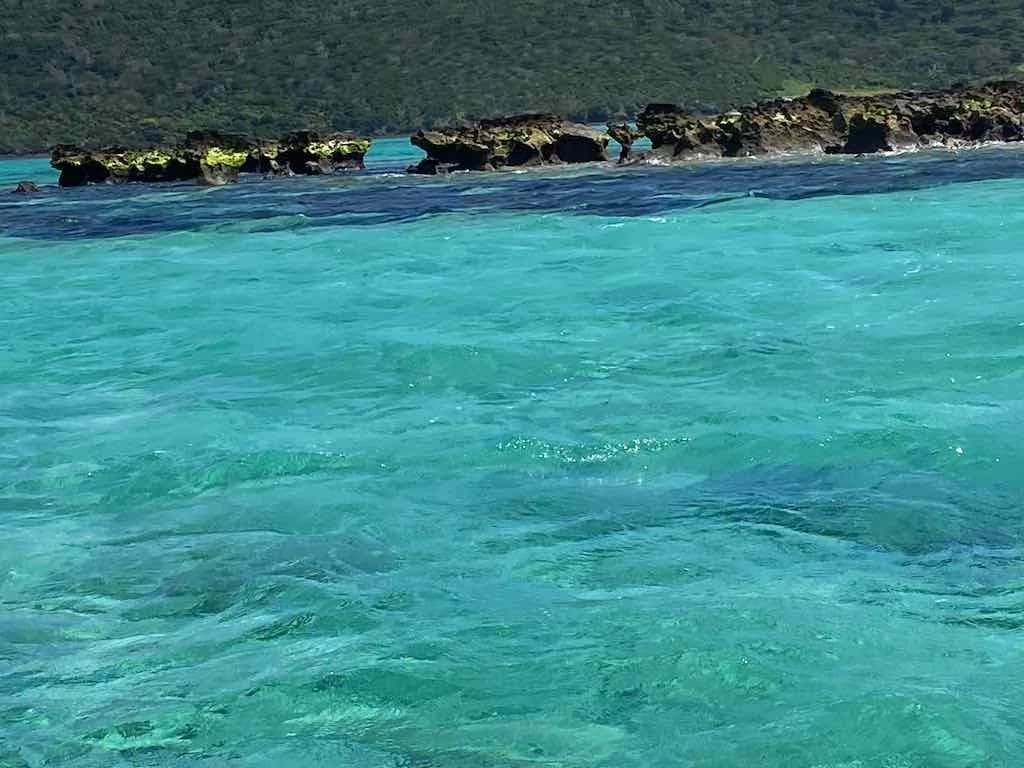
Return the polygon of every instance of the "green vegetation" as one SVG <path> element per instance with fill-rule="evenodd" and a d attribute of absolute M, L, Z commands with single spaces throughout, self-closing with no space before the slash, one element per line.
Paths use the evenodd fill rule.
<path fill-rule="evenodd" d="M 632 3 L 605 3 L 594 0 L 348 0 L 343 4 L 290 0 L 0 0 L 0 152 L 38 151 L 60 141 L 149 143 L 179 139 L 187 130 L 208 127 L 276 135 L 289 128 L 346 129 L 370 133 L 396 133 L 460 119 L 528 110 L 548 110 L 588 120 L 634 112 L 649 101 L 675 101 L 699 108 L 721 108 L 773 94 L 790 94 L 808 84 L 860 90 L 933 86 L 1020 73 L 1024 47 L 1024 0 L 866 0 L 842 4 L 812 0 L 642 0 Z"/>

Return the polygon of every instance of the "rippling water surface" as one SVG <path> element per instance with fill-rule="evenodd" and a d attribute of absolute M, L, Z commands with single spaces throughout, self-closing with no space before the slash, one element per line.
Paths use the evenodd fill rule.
<path fill-rule="evenodd" d="M 712 164 L 694 168 L 598 169 L 409 180 L 394 174 L 410 159 L 402 144 L 382 141 L 369 173 L 351 178 L 285 180 L 212 189 L 144 186 L 57 191 L 0 199 L 0 766 L 350 766 L 354 768 L 696 767 L 927 768 L 1022 765 L 1024 738 L 1024 151 L 1001 149 L 843 161 Z M 48 181 L 44 160 L 0 162 L 5 187 L 26 176 Z"/>

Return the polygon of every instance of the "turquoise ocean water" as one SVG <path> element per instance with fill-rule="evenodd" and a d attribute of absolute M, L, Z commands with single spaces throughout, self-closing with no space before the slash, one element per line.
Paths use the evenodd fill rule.
<path fill-rule="evenodd" d="M 203 766 L 403 768 L 651 767 L 960 768 L 1024 765 L 1024 152 L 1010 148 L 891 157 L 616 170 L 595 168 L 415 180 L 396 173 L 414 157 L 403 142 L 379 142 L 363 176 L 238 183 L 230 187 L 96 187 L 0 201 L 0 766 Z M 0 161 L 3 189 L 26 177 L 54 183 L 43 160 Z"/>

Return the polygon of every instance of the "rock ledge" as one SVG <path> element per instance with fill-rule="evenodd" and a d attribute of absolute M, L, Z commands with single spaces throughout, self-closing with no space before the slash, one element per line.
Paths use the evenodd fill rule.
<path fill-rule="evenodd" d="M 638 131 L 652 140 L 652 149 L 646 159 L 685 160 L 715 157 L 739 157 L 802 151 L 812 151 L 836 154 L 860 154 L 930 146 L 962 146 L 975 143 L 1021 141 L 1024 137 L 1024 82 L 1004 81 L 977 86 L 925 92 L 903 92 L 870 96 L 846 96 L 816 88 L 803 98 L 762 101 L 718 116 L 697 117 L 674 105 L 650 104 L 637 118 Z"/>
<path fill-rule="evenodd" d="M 585 125 L 577 124 L 547 114 L 525 114 L 499 119 L 485 120 L 465 126 L 418 132 L 411 138 L 411 143 L 427 152 L 427 158 L 408 169 L 410 173 L 431 174 L 470 170 L 481 171 L 510 167 L 589 162 L 607 160 L 608 135 Z"/>
<path fill-rule="evenodd" d="M 51 165 L 60 172 L 59 186 L 70 187 L 94 183 L 161 182 L 193 181 L 206 185 L 220 185 L 237 180 L 241 173 L 257 173 L 281 175 L 330 173 L 339 170 L 362 169 L 364 157 L 372 141 L 347 133 L 322 134 L 312 131 L 299 131 L 287 134 L 276 141 L 257 139 L 240 134 L 212 131 L 196 131 L 188 134 L 181 144 L 166 148 L 129 149 L 113 147 L 91 150 L 72 145 L 58 145 L 51 150 Z"/>

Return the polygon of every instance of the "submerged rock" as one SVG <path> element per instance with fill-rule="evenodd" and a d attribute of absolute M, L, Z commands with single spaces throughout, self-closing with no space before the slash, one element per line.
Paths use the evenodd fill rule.
<path fill-rule="evenodd" d="M 215 131 L 190 132 L 183 143 L 174 147 L 141 149 L 109 148 L 90 150 L 71 145 L 58 145 L 51 150 L 51 165 L 61 172 L 59 184 L 64 187 L 100 183 L 195 181 L 200 184 L 215 186 L 236 181 L 241 173 L 259 173 L 281 175 L 321 173 L 363 168 L 363 158 L 373 142 L 345 133 L 320 134 L 310 131 L 292 132 L 276 141 L 256 139 L 245 135 Z"/>
<path fill-rule="evenodd" d="M 18 183 L 14 190 L 12 190 L 12 194 L 18 194 L 25 195 L 37 193 L 41 191 L 39 187 L 32 181 L 25 180 Z"/>
<path fill-rule="evenodd" d="M 805 98 L 767 100 L 719 115 L 705 117 L 692 115 L 676 105 L 651 104 L 637 118 L 638 130 L 652 141 L 651 157 L 670 160 L 698 159 L 708 157 L 738 157 L 801 151 L 847 154 L 871 153 L 931 145 L 952 145 L 989 141 L 1020 141 L 1024 136 L 1024 82 L 1004 81 L 977 86 L 926 92 L 904 92 L 871 96 L 846 96 L 815 88 Z"/>
<path fill-rule="evenodd" d="M 413 173 L 433 174 L 459 170 L 494 170 L 508 166 L 529 166 L 562 163 L 576 163 L 607 160 L 608 135 L 584 125 L 576 124 L 551 115 L 529 114 L 494 120 L 484 120 L 461 128 L 447 128 L 431 131 L 420 131 L 411 138 L 411 143 L 427 153 L 427 158 L 408 170 Z"/>

